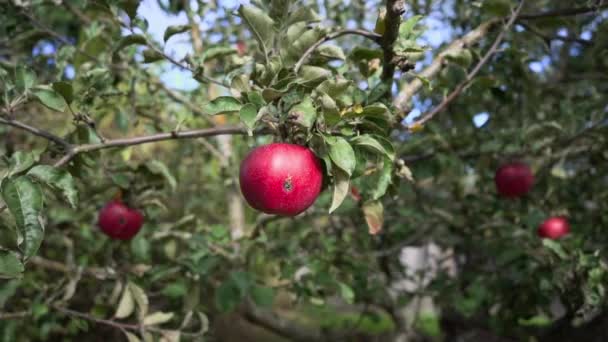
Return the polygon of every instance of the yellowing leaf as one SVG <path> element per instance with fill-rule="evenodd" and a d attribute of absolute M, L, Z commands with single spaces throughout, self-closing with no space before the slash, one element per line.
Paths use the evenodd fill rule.
<path fill-rule="evenodd" d="M 126 285 L 121 298 L 116 312 L 114 315 L 115 318 L 121 319 L 125 318 L 129 316 L 133 313 L 134 309 L 134 302 L 132 294 L 128 287 Z"/>
<path fill-rule="evenodd" d="M 334 172 L 334 187 L 332 203 L 329 212 L 330 214 L 338 208 L 342 203 L 348 194 L 349 191 L 350 179 L 349 175 L 345 172 L 337 168 Z"/>
<path fill-rule="evenodd" d="M 128 342 L 141 342 L 141 340 L 135 335 L 131 333 L 124 330 L 123 331 L 127 338 Z"/>
<path fill-rule="evenodd" d="M 144 291 L 144 290 L 135 284 L 130 281 L 127 286 L 132 295 L 134 300 L 137 305 L 139 312 L 140 317 L 144 317 L 147 315 L 148 309 L 149 304 L 147 296 Z"/>
<path fill-rule="evenodd" d="M 174 330 L 170 331 L 164 331 L 162 332 L 162 336 L 159 341 L 162 342 L 179 342 L 180 340 L 180 335 L 181 335 L 180 331 Z"/>
<path fill-rule="evenodd" d="M 375 24 L 374 32 L 378 34 L 383 35 L 385 32 L 386 28 L 386 24 L 385 20 L 386 16 L 386 7 L 381 7 Z"/>
<path fill-rule="evenodd" d="M 362 208 L 366 222 L 368 226 L 369 230 L 369 234 L 375 235 L 381 232 L 384 218 L 383 217 L 383 206 L 381 202 L 377 201 L 372 201 L 364 204 Z"/>
<path fill-rule="evenodd" d="M 419 123 L 420 122 L 413 122 L 408 128 L 411 133 L 416 133 L 421 131 L 424 127 L 424 125 Z"/>
<path fill-rule="evenodd" d="M 149 326 L 150 325 L 156 325 L 165 323 L 172 319 L 174 315 L 173 313 L 169 312 L 170 313 L 160 312 L 161 311 L 150 314 L 143 319 L 143 325 Z"/>

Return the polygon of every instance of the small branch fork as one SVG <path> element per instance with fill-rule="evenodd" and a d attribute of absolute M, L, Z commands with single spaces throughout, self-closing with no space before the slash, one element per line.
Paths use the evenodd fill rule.
<path fill-rule="evenodd" d="M 460 38 L 455 40 L 451 43 L 424 69 L 419 74 L 422 78 L 431 79 L 435 77 L 444 67 L 444 61 L 446 56 L 457 53 L 481 40 L 502 21 L 498 18 L 493 18 L 481 24 L 477 27 Z M 608 8 L 608 4 L 600 4 L 596 6 L 590 7 L 569 8 L 538 13 L 518 15 L 516 21 L 528 21 L 552 17 L 564 17 L 582 15 L 599 11 L 603 9 Z M 410 110 L 409 103 L 411 99 L 423 86 L 423 82 L 418 78 L 412 80 L 401 88 L 398 95 L 394 98 L 393 105 L 400 110 L 406 113 Z"/>
<path fill-rule="evenodd" d="M 409 125 L 410 129 L 415 126 L 419 126 L 423 125 L 439 113 L 446 109 L 451 102 L 456 99 L 461 92 L 467 87 L 483 67 L 497 50 L 505 35 L 509 31 L 516 20 L 526 0 L 522 0 L 511 16 L 509 20 L 505 25 L 502 31 L 498 35 L 492 45 L 483 57 L 479 61 L 473 69 L 459 85 L 438 105 L 432 110 L 424 115 L 418 120 Z"/>
<path fill-rule="evenodd" d="M 138 324 L 130 324 L 118 322 L 111 320 L 98 318 L 86 313 L 81 312 L 66 308 L 57 304 L 55 304 L 50 307 L 57 312 L 67 316 L 83 319 L 97 324 L 101 324 L 113 327 L 122 331 L 131 330 L 129 331 L 141 332 L 144 327 Z M 0 320 L 18 319 L 22 319 L 33 314 L 29 311 L 18 311 L 20 312 L 6 313 L 0 313 Z M 197 332 L 184 332 L 180 330 L 180 335 L 192 338 L 200 337 L 204 334 L 204 330 Z M 171 330 L 158 328 L 150 326 L 146 326 L 144 330 L 161 334 L 171 332 Z"/>

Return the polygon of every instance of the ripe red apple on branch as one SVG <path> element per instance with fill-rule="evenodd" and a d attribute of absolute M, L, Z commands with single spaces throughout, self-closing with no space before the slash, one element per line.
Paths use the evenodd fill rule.
<path fill-rule="evenodd" d="M 558 216 L 556 217 L 551 217 L 545 220 L 539 227 L 537 231 L 538 235 L 543 238 L 554 239 L 558 239 L 568 234 L 570 230 L 570 227 L 568 221 L 565 217 Z"/>
<path fill-rule="evenodd" d="M 307 209 L 315 202 L 321 190 L 323 178 L 323 172 L 320 161 L 312 151 L 306 147 L 298 145 L 285 143 L 273 143 L 252 149 L 240 165 L 240 186 L 243 195 L 250 206 L 265 213 L 286 216 L 295 216 Z"/>
<path fill-rule="evenodd" d="M 527 164 L 520 162 L 513 162 L 502 165 L 496 172 L 495 179 L 496 188 L 499 194 L 505 197 L 512 198 L 521 197 L 530 191 L 534 183 L 534 176 L 531 169 Z"/>
<path fill-rule="evenodd" d="M 116 200 L 114 200 L 109 202 L 100 210 L 98 220 L 98 225 L 105 234 L 114 239 L 123 240 L 129 240 L 135 236 L 139 231 L 143 223 L 143 215 L 139 210 L 130 208 L 121 202 Z"/>

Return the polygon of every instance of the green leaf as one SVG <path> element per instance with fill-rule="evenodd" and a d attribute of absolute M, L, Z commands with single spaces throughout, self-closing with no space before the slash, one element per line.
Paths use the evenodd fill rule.
<path fill-rule="evenodd" d="M 241 74 L 234 77 L 231 81 L 231 88 L 235 89 L 241 92 L 246 92 L 250 91 L 251 88 L 249 84 L 249 77 L 250 76 Z M 249 98 L 249 94 L 255 93 L 259 94 L 259 92 L 252 92 L 248 94 L 249 101 L 259 106 L 262 106 L 257 103 L 253 101 L 252 100 L 250 96 Z"/>
<path fill-rule="evenodd" d="M 389 110 L 388 109 L 384 104 L 380 103 L 375 103 L 364 107 L 362 112 L 361 115 L 364 116 L 382 117 L 389 114 Z"/>
<path fill-rule="evenodd" d="M 284 18 L 290 13 L 289 8 L 293 0 L 270 0 L 270 4 L 269 11 L 270 17 L 278 23 L 282 23 Z"/>
<path fill-rule="evenodd" d="M 353 145 L 360 146 L 366 149 L 375 153 L 382 154 L 389 158 L 392 162 L 395 157 L 395 152 L 393 147 L 390 141 L 383 141 L 385 144 L 381 144 L 378 139 L 371 135 L 367 134 L 362 134 L 351 139 L 351 142 Z"/>
<path fill-rule="evenodd" d="M 295 105 L 290 109 L 289 113 L 289 117 L 293 118 L 294 122 L 302 126 L 307 128 L 311 128 L 315 121 L 317 116 L 317 112 L 312 100 L 310 97 L 305 97 L 301 102 Z"/>
<path fill-rule="evenodd" d="M 129 16 L 130 20 L 134 20 L 136 18 L 137 10 L 140 4 L 140 0 L 123 0 L 119 2 L 119 4 L 120 8 L 124 10 L 127 15 Z"/>
<path fill-rule="evenodd" d="M 349 57 L 355 61 L 368 61 L 377 58 L 381 59 L 383 56 L 383 51 L 378 48 L 371 49 L 373 48 L 368 48 L 359 46 L 355 46 L 349 55 Z"/>
<path fill-rule="evenodd" d="M 0 250 L 0 276 L 3 277 L 14 278 L 19 276 L 24 272 L 24 267 L 17 254 L 13 252 Z"/>
<path fill-rule="evenodd" d="M 348 87 L 352 85 L 352 82 L 348 80 L 336 80 L 330 79 L 332 80 L 325 80 L 320 84 L 316 87 L 316 91 L 324 93 L 334 98 L 339 96 L 343 94 L 348 88 Z"/>
<path fill-rule="evenodd" d="M 38 99 L 41 103 L 50 109 L 61 112 L 65 110 L 66 106 L 66 102 L 62 96 L 51 87 L 47 85 L 40 85 L 34 88 L 33 93 Z"/>
<path fill-rule="evenodd" d="M 291 63 L 294 63 L 299 60 L 304 53 L 313 45 L 322 38 L 324 34 L 323 30 L 316 28 L 308 29 L 298 34 L 295 41 L 291 42 L 287 48 L 287 54 Z"/>
<path fill-rule="evenodd" d="M 405 39 L 411 38 L 414 29 L 416 25 L 416 24 L 424 17 L 420 15 L 416 15 L 409 18 L 400 25 L 399 30 L 399 34 L 400 38 L 404 38 Z"/>
<path fill-rule="evenodd" d="M 522 318 L 518 319 L 518 324 L 523 326 L 530 327 L 545 327 L 553 323 L 551 319 L 547 315 L 543 314 L 539 314 L 539 315 L 534 316 L 527 319 Z"/>
<path fill-rule="evenodd" d="M 291 13 L 287 21 L 287 25 L 291 25 L 300 22 L 311 22 L 320 21 L 321 19 L 317 13 L 311 8 L 307 6 L 298 6 L 296 10 Z"/>
<path fill-rule="evenodd" d="M 381 82 L 371 90 L 367 100 L 369 103 L 373 103 L 378 101 L 386 95 L 390 90 L 390 89 L 389 85 L 383 82 Z"/>
<path fill-rule="evenodd" d="M 214 59 L 219 58 L 237 53 L 237 49 L 233 47 L 227 46 L 214 46 L 207 49 L 206 49 L 202 56 L 201 61 L 202 59 L 201 63 L 209 61 Z"/>
<path fill-rule="evenodd" d="M 54 90 L 63 97 L 66 102 L 66 103 L 70 104 L 73 100 L 74 99 L 73 92 L 73 88 L 71 83 L 63 81 L 58 81 L 60 82 L 54 82 L 52 85 L 53 90 Z"/>
<path fill-rule="evenodd" d="M 203 110 L 206 114 L 210 115 L 214 115 L 230 113 L 239 112 L 242 106 L 239 100 L 233 97 L 227 96 L 222 96 L 214 99 L 203 106 Z"/>
<path fill-rule="evenodd" d="M 433 90 L 433 87 L 431 81 L 426 77 L 415 74 L 414 77 L 421 81 L 424 87 L 429 91 Z"/>
<path fill-rule="evenodd" d="M 25 92 L 34 86 L 36 79 L 36 74 L 32 70 L 27 67 L 23 66 L 19 66 L 15 71 L 15 83 L 17 90 L 21 92 Z"/>
<path fill-rule="evenodd" d="M 35 153 L 29 152 L 31 153 L 27 153 L 20 151 L 16 151 L 9 160 L 8 177 L 12 177 L 12 176 L 20 173 L 27 170 L 35 164 L 38 160 L 39 156 Z"/>
<path fill-rule="evenodd" d="M 176 25 L 174 26 L 169 26 L 165 31 L 163 37 L 164 42 L 166 43 L 171 37 L 177 34 L 183 33 L 189 30 L 190 30 L 191 26 L 189 25 Z"/>
<path fill-rule="evenodd" d="M 273 27 L 275 22 L 262 10 L 253 6 L 247 6 L 241 5 L 238 10 L 239 15 L 241 16 L 251 32 L 258 42 L 263 53 L 266 56 L 271 48 L 274 35 Z"/>
<path fill-rule="evenodd" d="M 143 63 L 153 63 L 164 59 L 164 56 L 158 52 L 152 49 L 147 49 L 142 52 L 143 57 Z"/>
<path fill-rule="evenodd" d="M 321 94 L 320 98 L 319 98 L 323 113 L 326 125 L 331 126 L 338 124 L 340 121 L 340 113 L 337 104 L 333 98 L 327 94 Z"/>
<path fill-rule="evenodd" d="M 101 34 L 94 37 L 85 42 L 79 50 L 87 54 L 77 53 L 73 56 L 74 65 L 77 69 L 83 64 L 90 61 L 90 58 L 87 56 L 98 56 L 111 50 L 111 47 Z"/>
<path fill-rule="evenodd" d="M 163 162 L 158 160 L 147 161 L 146 165 L 147 169 L 154 174 L 163 176 L 170 186 L 172 191 L 176 191 L 175 190 L 177 186 L 177 182 L 175 178 L 171 173 L 167 166 Z"/>
<path fill-rule="evenodd" d="M 356 160 L 354 151 L 351 145 L 344 138 L 340 137 L 325 137 L 326 142 L 329 144 L 329 153 L 330 157 L 334 164 L 347 173 L 348 176 L 351 176 L 354 169 L 356 165 Z"/>
<path fill-rule="evenodd" d="M 284 94 L 280 91 L 272 88 L 264 88 L 262 92 L 262 97 L 265 102 L 269 103 L 279 98 Z"/>
<path fill-rule="evenodd" d="M 147 42 L 146 37 L 140 34 L 133 34 L 131 35 L 125 36 L 120 39 L 116 46 L 114 50 L 114 54 L 126 47 L 133 45 L 147 45 Z"/>
<path fill-rule="evenodd" d="M 275 297 L 274 291 L 272 288 L 256 285 L 251 288 L 250 295 L 255 304 L 259 306 L 268 308 L 272 306 L 274 301 L 274 295 Z"/>
<path fill-rule="evenodd" d="M 392 183 L 392 173 L 394 169 L 394 164 L 388 159 L 384 160 L 382 171 L 381 169 L 376 186 L 372 193 L 371 197 L 374 201 L 385 195 L 389 185 Z"/>
<path fill-rule="evenodd" d="M 227 312 L 231 311 L 240 303 L 243 298 L 241 292 L 237 286 L 231 280 L 227 280 L 220 285 L 215 292 L 215 302 L 216 306 L 220 311 Z"/>
<path fill-rule="evenodd" d="M 444 56 L 447 60 L 465 68 L 467 68 L 471 65 L 473 57 L 472 52 L 468 49 L 463 49 L 453 52 L 449 53 Z"/>
<path fill-rule="evenodd" d="M 28 171 L 27 175 L 35 179 L 56 191 L 60 191 L 62 195 L 70 205 L 71 207 L 76 208 L 78 201 L 78 191 L 74 179 L 70 173 L 62 169 L 58 169 L 48 165 L 39 165 Z"/>
<path fill-rule="evenodd" d="M 184 283 L 179 281 L 177 282 L 171 283 L 164 287 L 161 293 L 164 295 L 174 299 L 178 299 L 179 298 L 187 295 L 188 293 L 188 289 Z"/>
<path fill-rule="evenodd" d="M 334 183 L 333 188 L 333 194 L 331 206 L 329 210 L 330 214 L 338 208 L 342 203 L 345 199 L 349 192 L 350 180 L 349 174 L 338 169 L 333 172 Z"/>
<path fill-rule="evenodd" d="M 114 123 L 123 133 L 127 133 L 129 128 L 129 123 L 130 119 L 128 114 L 121 110 L 117 110 L 114 115 Z"/>
<path fill-rule="evenodd" d="M 564 260 L 568 258 L 568 256 L 566 252 L 560 243 L 556 241 L 549 239 L 542 239 L 542 242 L 543 246 L 555 253 L 560 259 Z"/>
<path fill-rule="evenodd" d="M 14 217 L 18 228 L 23 236 L 23 241 L 20 247 L 25 260 L 36 254 L 42 242 L 44 235 L 44 227 L 42 221 L 43 199 L 43 194 L 39 186 L 26 176 L 16 178 L 4 179 L 1 185 L 1 190 L 2 196 L 8 208 Z"/>
<path fill-rule="evenodd" d="M 382 203 L 377 200 L 367 202 L 363 205 L 362 210 L 369 230 L 369 234 L 375 235 L 381 232 L 383 224 L 384 218 L 384 211 Z"/>
<path fill-rule="evenodd" d="M 0 283 L 0 309 L 4 308 L 5 305 L 8 300 L 13 296 L 14 296 L 21 283 L 21 279 L 12 279 L 14 280 L 4 281 Z"/>
<path fill-rule="evenodd" d="M 321 45 L 315 52 L 315 54 L 327 59 L 334 60 L 344 60 L 347 58 L 346 57 L 343 51 L 339 46 L 333 45 Z"/>
<path fill-rule="evenodd" d="M 230 274 L 230 278 L 234 284 L 239 290 L 242 296 L 243 297 L 247 295 L 251 286 L 252 282 L 251 277 L 248 272 L 239 271 L 235 271 Z"/>
<path fill-rule="evenodd" d="M 319 83 L 331 76 L 331 72 L 327 69 L 320 67 L 305 65 L 300 68 L 300 75 L 302 79 L 304 84 L 309 85 L 315 83 Z"/>
<path fill-rule="evenodd" d="M 482 6 L 482 10 L 486 13 L 492 16 L 502 17 L 503 16 L 507 16 L 510 12 L 512 4 L 510 0 L 485 0 Z"/>
<path fill-rule="evenodd" d="M 259 108 L 262 108 L 266 103 L 266 101 L 264 101 L 264 97 L 261 95 L 263 94 L 258 91 L 254 91 L 247 93 L 247 98 L 248 100 Z"/>
<path fill-rule="evenodd" d="M 284 37 L 281 42 L 281 55 L 287 56 L 291 47 L 296 40 L 302 36 L 302 34 L 308 30 L 308 26 L 306 22 L 301 22 L 290 26 L 287 30 Z M 291 61 L 294 62 L 296 61 Z"/>
<path fill-rule="evenodd" d="M 354 303 L 355 295 L 354 291 L 351 287 L 344 283 L 339 283 L 340 293 L 342 297 L 346 302 L 350 304 Z"/>
<path fill-rule="evenodd" d="M 256 107 L 253 103 L 249 103 L 240 108 L 239 112 L 240 120 L 246 127 L 250 136 L 252 136 L 252 131 L 255 126 L 257 120 L 257 116 L 258 112 Z"/>

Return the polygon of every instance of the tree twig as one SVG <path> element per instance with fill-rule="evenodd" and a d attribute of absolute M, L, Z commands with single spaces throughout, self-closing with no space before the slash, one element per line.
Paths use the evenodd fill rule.
<path fill-rule="evenodd" d="M 199 106 L 197 106 L 177 91 L 171 89 L 165 85 L 162 81 L 155 79 L 150 79 L 152 83 L 153 83 L 162 89 L 169 97 L 175 101 L 180 103 L 193 113 L 199 117 L 203 118 L 207 122 L 213 126 L 215 126 L 215 122 L 206 114 L 203 111 Z M 150 77 L 152 76 L 148 74 Z"/>
<path fill-rule="evenodd" d="M 422 88 L 423 84 L 422 80 L 420 78 L 429 79 L 433 78 L 442 70 L 446 56 L 459 53 L 465 48 L 474 44 L 486 36 L 486 35 L 495 25 L 499 23 L 499 19 L 492 19 L 481 24 L 475 29 L 471 31 L 461 38 L 454 41 L 437 56 L 423 71 L 418 74 L 419 78 L 418 78 L 414 79 L 401 89 L 399 93 L 395 98 L 393 102 L 394 106 L 405 112 L 409 112 L 408 108 L 408 104 L 411 98 Z"/>
<path fill-rule="evenodd" d="M 422 125 L 429 121 L 436 115 L 444 110 L 471 82 L 486 63 L 490 60 L 491 56 L 495 53 L 507 32 L 508 32 L 516 20 L 525 0 L 522 0 L 500 33 L 499 33 L 494 42 L 484 56 L 479 61 L 473 69 L 467 76 L 464 81 L 459 84 L 444 100 L 431 111 L 424 115 L 418 120 L 412 123 L 409 127 L 413 127 L 415 125 Z"/>
<path fill-rule="evenodd" d="M 98 318 L 88 314 L 73 310 L 57 305 L 53 305 L 53 309 L 57 311 L 66 315 L 80 318 L 96 323 L 111 326 L 118 329 L 123 330 L 129 330 L 138 332 L 142 331 L 142 325 L 121 323 L 116 321 Z M 157 328 L 150 326 L 146 326 L 145 330 L 158 333 L 162 333 L 170 330 Z M 200 337 L 204 332 L 193 333 L 180 331 L 181 336 L 194 337 Z"/>
<path fill-rule="evenodd" d="M 519 20 L 529 20 L 540 19 L 549 17 L 572 16 L 576 16 L 581 14 L 585 14 L 598 11 L 605 8 L 608 8 L 608 3 L 603 3 L 596 6 L 590 6 L 575 8 L 571 8 L 561 9 L 550 11 L 538 13 L 528 14 L 523 14 L 519 16 Z"/>
<path fill-rule="evenodd" d="M 517 23 L 522 26 L 527 30 L 545 40 L 558 40 L 566 42 L 572 42 L 587 46 L 593 45 L 593 42 L 591 41 L 578 38 L 566 37 L 556 36 L 558 35 L 550 36 L 535 28 L 534 26 L 521 22 Z"/>
<path fill-rule="evenodd" d="M 27 261 L 30 263 L 41 268 L 47 269 L 49 270 L 67 274 L 78 271 L 76 268 L 72 268 L 60 262 L 43 258 L 39 256 L 33 256 Z M 88 268 L 83 268 L 82 273 L 89 276 L 99 279 L 113 279 L 117 277 L 117 273 L 113 270 L 108 268 L 92 267 L 86 267 Z"/>
<path fill-rule="evenodd" d="M 399 33 L 399 28 L 402 20 L 402 16 L 405 11 L 405 4 L 404 0 L 387 0 L 386 3 L 385 31 L 382 37 L 381 43 L 384 57 L 382 74 L 381 79 L 386 82 L 392 81 L 395 69 L 395 63 L 394 59 L 395 55 L 393 47 L 396 40 L 397 40 Z"/>
<path fill-rule="evenodd" d="M 66 155 L 55 163 L 54 166 L 59 167 L 64 165 L 73 159 L 78 154 L 111 148 L 131 146 L 161 141 L 170 140 L 186 139 L 206 137 L 222 135 L 247 135 L 247 130 L 241 127 L 235 126 L 225 126 L 223 127 L 218 127 L 202 129 L 196 129 L 184 131 L 176 131 L 129 138 L 115 139 L 108 140 L 102 143 L 86 144 L 76 146 L 69 151 Z M 254 134 L 266 134 L 268 130 L 260 130 Z"/>
<path fill-rule="evenodd" d="M 8 312 L 6 313 L 0 312 L 0 320 L 19 319 L 23 318 L 31 314 L 31 312 L 29 311 L 21 311 L 17 312 Z"/>
<path fill-rule="evenodd" d="M 357 35 L 362 36 L 371 40 L 379 44 L 382 37 L 374 32 L 358 29 L 342 29 L 328 34 L 323 37 L 308 48 L 301 57 L 296 63 L 293 71 L 297 73 L 309 56 L 321 45 L 326 42 L 337 38 L 346 35 Z"/>
<path fill-rule="evenodd" d="M 501 18 L 494 18 L 483 23 L 476 28 L 465 35 L 449 44 L 423 71 L 418 74 L 421 78 L 430 79 L 434 78 L 443 68 L 445 57 L 451 54 L 457 54 L 465 48 L 474 44 L 482 39 L 500 23 Z M 572 16 L 589 13 L 601 9 L 608 7 L 608 3 L 594 7 L 584 7 L 550 11 L 534 14 L 525 14 L 518 16 L 518 20 L 527 20 L 540 19 L 548 17 L 567 16 Z M 405 113 L 409 112 L 409 102 L 414 95 L 422 88 L 423 82 L 418 78 L 412 80 L 400 90 L 399 94 L 395 98 L 393 102 L 394 106 Z"/>
<path fill-rule="evenodd" d="M 0 124 L 8 125 L 28 132 L 36 136 L 46 139 L 63 147 L 68 150 L 71 148 L 71 144 L 64 139 L 56 135 L 46 131 L 37 128 L 26 124 L 22 122 L 6 117 L 0 117 Z"/>

